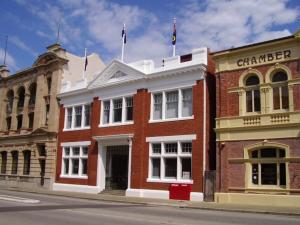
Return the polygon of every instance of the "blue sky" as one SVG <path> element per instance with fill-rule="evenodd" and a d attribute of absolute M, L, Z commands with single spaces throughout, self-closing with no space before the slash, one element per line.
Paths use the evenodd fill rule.
<path fill-rule="evenodd" d="M 171 40 L 173 16 L 177 18 L 177 54 L 188 53 L 191 49 L 206 46 L 214 51 L 250 43 L 272 39 L 292 34 L 300 27 L 300 0 L 253 0 L 249 1 L 241 0 L 118 0 L 105 1 L 99 0 L 1 0 L 0 15 L 0 25 L 2 29 L 0 37 L 0 64 L 3 63 L 5 36 L 9 35 L 8 48 L 8 66 L 12 72 L 31 66 L 38 55 L 44 52 L 48 45 L 55 43 L 58 20 L 61 24 L 60 44 L 71 53 L 84 56 L 84 47 L 88 47 L 88 53 L 94 52 L 100 55 L 104 62 L 108 63 L 114 58 L 120 58 L 121 48 L 121 30 L 124 21 L 127 27 L 127 41 L 125 53 L 125 62 L 143 59 L 160 59 L 171 55 L 172 51 Z"/>

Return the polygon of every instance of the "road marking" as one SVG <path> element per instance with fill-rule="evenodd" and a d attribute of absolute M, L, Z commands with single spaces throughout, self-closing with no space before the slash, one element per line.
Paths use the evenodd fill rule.
<path fill-rule="evenodd" d="M 14 196 L 4 195 L 0 195 L 0 200 L 10 201 L 24 203 L 29 203 L 33 204 L 41 202 L 39 200 L 24 198 Z"/>

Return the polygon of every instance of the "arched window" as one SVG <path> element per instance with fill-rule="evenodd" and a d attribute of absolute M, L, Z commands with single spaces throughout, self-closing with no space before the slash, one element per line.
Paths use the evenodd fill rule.
<path fill-rule="evenodd" d="M 256 186 L 265 185 L 282 186 L 286 186 L 286 164 L 284 160 L 286 153 L 284 149 L 278 148 L 266 147 L 268 148 L 263 148 L 255 150 L 250 151 L 251 171 L 251 181 L 252 185 Z"/>
<path fill-rule="evenodd" d="M 32 83 L 34 84 L 31 84 L 29 89 L 30 93 L 29 105 L 35 105 L 36 95 L 36 83 Z"/>
<path fill-rule="evenodd" d="M 283 71 L 278 71 L 280 72 L 276 72 L 272 77 L 273 95 L 273 108 L 274 110 L 287 109 L 289 108 L 289 104 L 288 87 L 287 82 L 288 78 L 286 73 Z"/>
<path fill-rule="evenodd" d="M 13 151 L 11 152 L 12 160 L 11 174 L 17 174 L 18 172 L 18 151 Z"/>
<path fill-rule="evenodd" d="M 26 150 L 24 151 L 23 152 L 24 159 L 23 170 L 23 175 L 29 175 L 30 173 L 30 168 L 31 156 L 31 152 L 30 150 Z"/>
<path fill-rule="evenodd" d="M 13 104 L 14 98 L 14 94 L 13 90 L 9 90 L 7 93 L 7 112 L 8 114 L 12 113 Z"/>
<path fill-rule="evenodd" d="M 18 101 L 18 105 L 17 103 L 18 108 L 20 108 L 24 107 L 25 93 L 25 89 L 23 86 L 19 88 L 18 93 L 19 100 Z"/>
<path fill-rule="evenodd" d="M 261 110 L 260 101 L 259 79 L 257 75 L 251 75 L 245 80 L 246 92 L 246 112 L 258 112 Z"/>
<path fill-rule="evenodd" d="M 1 174 L 5 174 L 6 173 L 7 161 L 7 153 L 8 152 L 5 151 L 1 152 Z"/>

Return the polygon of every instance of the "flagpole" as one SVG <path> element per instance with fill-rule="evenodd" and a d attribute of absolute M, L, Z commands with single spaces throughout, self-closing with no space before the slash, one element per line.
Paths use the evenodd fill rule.
<path fill-rule="evenodd" d="M 122 35 L 122 49 L 121 58 L 121 62 L 125 61 L 124 60 L 124 52 L 125 42 L 124 44 L 126 35 L 125 32 L 126 32 L 125 29 L 125 22 L 123 25 L 124 35 Z"/>
<path fill-rule="evenodd" d="M 5 49 L 4 57 L 4 61 L 3 65 L 6 65 L 6 60 L 7 50 L 8 36 L 6 36 Z"/>
<path fill-rule="evenodd" d="M 85 53 L 84 62 L 83 75 L 83 80 L 85 80 L 85 71 L 86 67 L 87 53 L 87 48 L 85 48 Z"/>
<path fill-rule="evenodd" d="M 175 54 L 176 50 L 176 45 L 173 45 L 173 57 L 175 57 L 176 53 Z"/>

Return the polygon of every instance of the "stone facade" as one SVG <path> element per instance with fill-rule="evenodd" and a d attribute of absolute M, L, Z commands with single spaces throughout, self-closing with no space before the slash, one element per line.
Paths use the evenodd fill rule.
<path fill-rule="evenodd" d="M 264 202 L 267 196 L 271 203 L 276 197 L 271 194 L 283 195 L 300 194 L 300 175 L 299 171 L 300 161 L 300 110 L 299 98 L 300 94 L 300 30 L 293 35 L 283 38 L 213 53 L 216 64 L 216 106 L 217 116 L 216 120 L 217 150 L 217 186 L 218 192 L 217 197 L 218 201 L 247 201 L 248 193 L 259 193 Z M 255 60 L 263 56 L 267 57 L 266 60 Z M 285 201 L 283 197 L 279 201 Z"/>
<path fill-rule="evenodd" d="M 42 187 L 49 188 L 52 186 L 56 162 L 57 136 L 59 116 L 59 102 L 57 95 L 60 91 L 63 82 L 67 82 L 70 75 L 70 70 L 69 65 L 71 61 L 69 54 L 57 44 L 48 47 L 48 51 L 38 57 L 33 66 L 29 68 L 10 75 L 6 66 L 1 66 L 0 97 L 0 162 L 1 167 L 0 176 L 0 184 L 9 186 Z M 72 79 L 82 79 L 82 72 L 73 75 Z M 84 59 L 77 56 L 72 55 L 73 58 L 77 57 L 78 62 L 82 61 L 82 68 L 84 64 Z M 99 60 L 100 67 L 104 64 Z"/>

